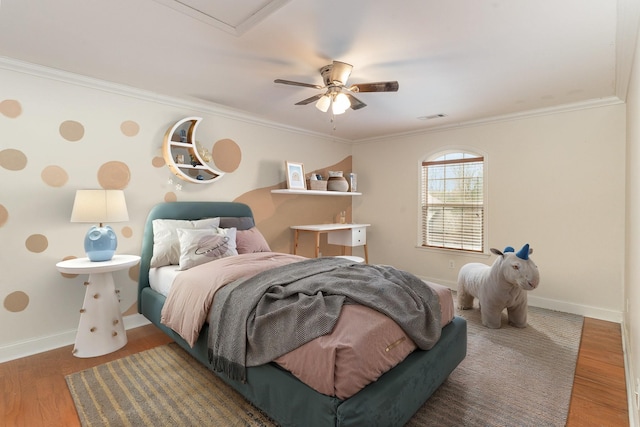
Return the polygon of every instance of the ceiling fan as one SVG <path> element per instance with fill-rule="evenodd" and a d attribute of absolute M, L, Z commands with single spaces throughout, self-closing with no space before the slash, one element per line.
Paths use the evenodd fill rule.
<path fill-rule="evenodd" d="M 324 92 L 298 102 L 294 105 L 306 105 L 316 101 L 316 107 L 323 112 L 327 112 L 330 106 L 334 114 L 342 114 L 349 108 L 356 110 L 363 108 L 366 104 L 354 96 L 353 93 L 376 92 L 394 92 L 398 91 L 399 85 L 397 81 L 391 81 L 354 84 L 348 87 L 345 85 L 351 73 L 353 66 L 343 62 L 337 61 L 333 61 L 333 63 L 325 66 L 319 70 L 324 82 L 324 86 L 280 79 L 273 80 L 276 83 L 306 87 L 323 90 Z"/>

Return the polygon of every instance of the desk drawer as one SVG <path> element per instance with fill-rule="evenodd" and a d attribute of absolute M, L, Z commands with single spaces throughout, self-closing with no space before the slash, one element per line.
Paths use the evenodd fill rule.
<path fill-rule="evenodd" d="M 358 227 L 356 228 L 329 232 L 327 237 L 327 241 L 329 244 L 354 247 L 352 246 L 361 246 L 366 244 L 366 227 Z"/>

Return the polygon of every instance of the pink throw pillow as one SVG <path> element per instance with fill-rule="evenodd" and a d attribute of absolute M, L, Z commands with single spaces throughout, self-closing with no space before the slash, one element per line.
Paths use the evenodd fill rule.
<path fill-rule="evenodd" d="M 238 254 L 261 252 L 272 252 L 267 242 L 256 226 L 248 230 L 238 230 L 236 234 L 236 247 Z"/>

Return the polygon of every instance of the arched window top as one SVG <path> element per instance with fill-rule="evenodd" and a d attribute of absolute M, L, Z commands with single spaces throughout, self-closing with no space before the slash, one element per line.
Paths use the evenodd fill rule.
<path fill-rule="evenodd" d="M 449 150 L 447 151 L 442 151 L 434 154 L 429 157 L 427 161 L 442 161 L 457 160 L 475 158 L 483 158 L 483 156 L 479 154 L 468 151 L 462 150 Z"/>

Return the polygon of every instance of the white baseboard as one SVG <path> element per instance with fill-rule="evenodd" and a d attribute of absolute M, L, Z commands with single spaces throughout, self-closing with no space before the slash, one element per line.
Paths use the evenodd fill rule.
<path fill-rule="evenodd" d="M 532 295 L 528 295 L 528 303 L 530 306 L 568 313 L 575 314 L 602 320 L 618 323 L 622 323 L 623 317 L 623 312 L 584 305 L 568 302 L 539 297 Z M 444 281 L 440 279 L 425 277 L 419 277 L 423 280 L 440 284 L 448 287 L 454 291 L 457 289 L 457 283 L 449 281 Z"/>
<path fill-rule="evenodd" d="M 5 362 L 51 350 L 73 344 L 75 341 L 76 329 L 72 329 L 56 334 L 32 339 L 0 347 L 0 363 Z M 135 314 L 123 317 L 125 329 L 131 329 L 151 323 L 145 317 L 139 314 Z"/>
<path fill-rule="evenodd" d="M 625 316 L 623 321 L 621 330 L 622 334 L 622 341 L 625 372 L 626 386 L 629 417 L 629 425 L 632 427 L 639 427 L 638 410 L 638 405 L 636 402 L 636 393 L 640 393 L 640 390 L 637 390 L 634 380 L 634 370 L 632 364 L 632 360 L 630 352 L 630 338 L 627 321 L 629 316 Z"/>

